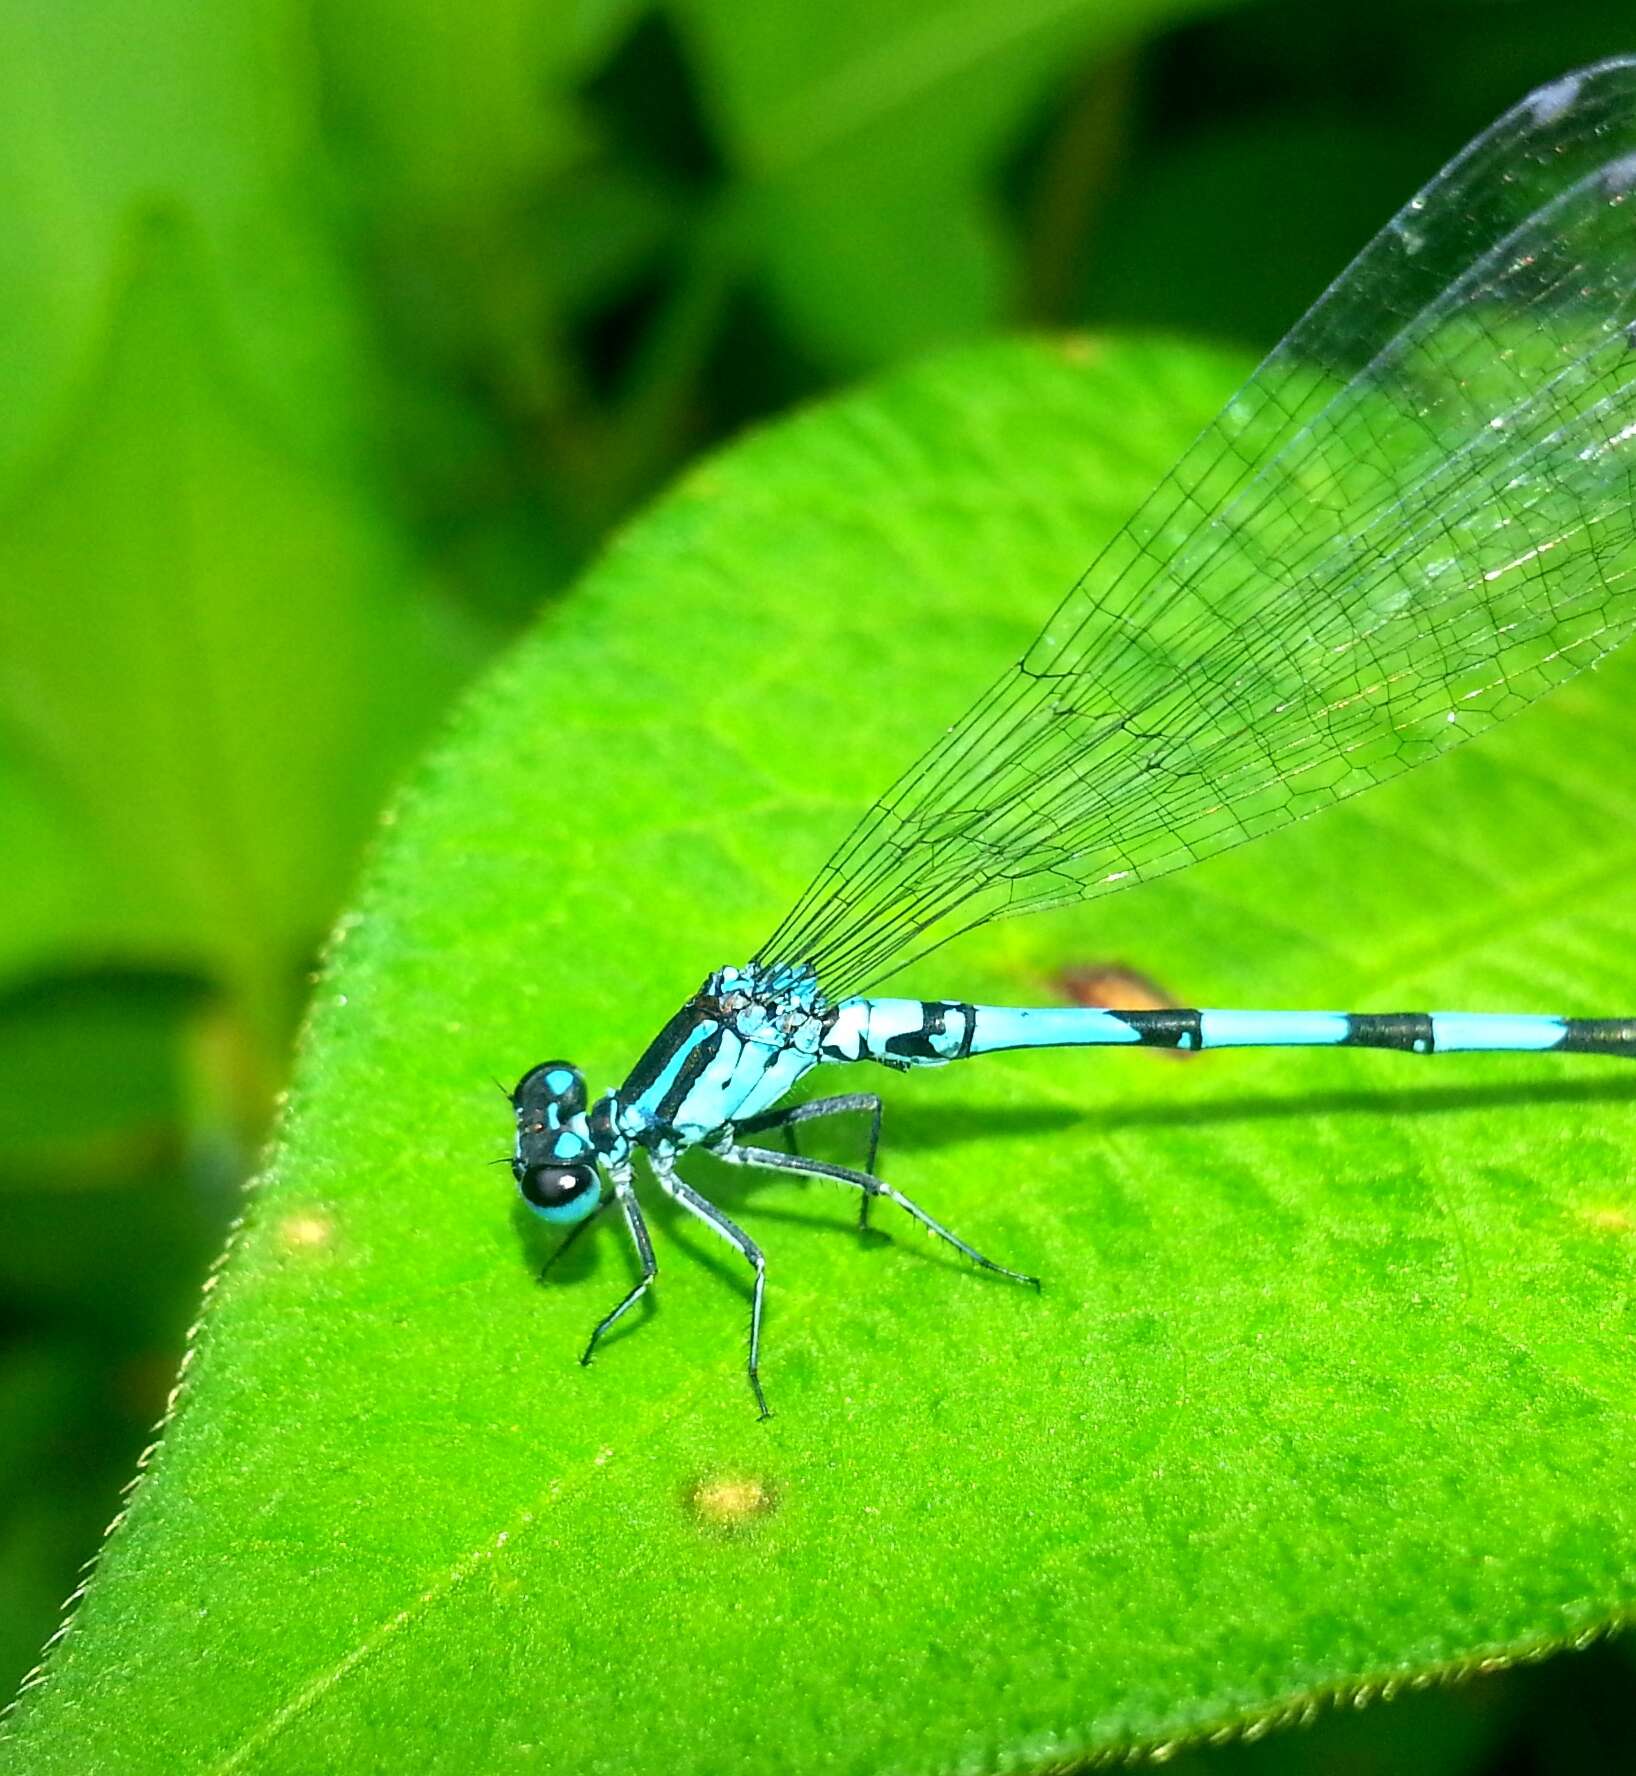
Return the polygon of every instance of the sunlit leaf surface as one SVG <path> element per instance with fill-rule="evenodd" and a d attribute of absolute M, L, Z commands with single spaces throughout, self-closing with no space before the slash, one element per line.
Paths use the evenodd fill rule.
<path fill-rule="evenodd" d="M 548 1244 L 516 1208 L 503 1167 L 508 1112 L 490 1082 L 556 1053 L 611 1081 L 711 965 L 744 958 L 867 799 L 1029 638 L 1060 592 L 1242 368 L 1168 346 L 987 347 L 756 436 L 694 474 L 648 515 L 480 693 L 404 799 L 320 992 L 279 1150 L 211 1304 L 172 1424 L 72 1626 L 6 1730 L 29 1771 L 595 1770 L 687 1772 L 1025 1769 L 1239 1726 L 1337 1693 L 1559 1646 L 1625 1617 L 1632 1604 L 1636 1080 L 1608 1061 L 1345 1054 L 1016 1056 L 916 1078 L 869 1074 L 888 1099 L 885 1173 L 992 1253 L 1043 1275 L 1039 1298 L 949 1264 L 899 1218 L 860 1242 L 850 1199 L 687 1168 L 767 1246 L 772 1278 L 764 1372 L 776 1417 L 758 1425 L 744 1382 L 745 1278 L 658 1203 L 659 1302 L 580 1369 L 582 1339 L 633 1274 L 613 1229 L 599 1229 L 540 1285 Z M 1128 896 L 979 933 L 919 966 L 909 988 L 1015 1002 L 1057 995 L 1064 966 L 1119 961 L 1189 1002 L 1621 1012 L 1636 1006 L 1630 770 L 1636 661 L 1613 660 L 1492 737 L 1343 809 Z"/>

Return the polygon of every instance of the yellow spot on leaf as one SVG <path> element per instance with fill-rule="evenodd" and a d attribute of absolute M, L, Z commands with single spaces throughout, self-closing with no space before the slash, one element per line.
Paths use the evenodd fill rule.
<path fill-rule="evenodd" d="M 691 1508 L 702 1523 L 712 1528 L 729 1530 L 743 1528 L 771 1511 L 776 1501 L 769 1485 L 756 1477 L 721 1473 L 702 1479 L 692 1487 L 689 1497 Z"/>
<path fill-rule="evenodd" d="M 285 1250 L 292 1253 L 311 1252 L 328 1246 L 333 1238 L 334 1225 L 327 1215 L 311 1210 L 294 1213 L 284 1218 L 278 1225 L 278 1237 Z"/>

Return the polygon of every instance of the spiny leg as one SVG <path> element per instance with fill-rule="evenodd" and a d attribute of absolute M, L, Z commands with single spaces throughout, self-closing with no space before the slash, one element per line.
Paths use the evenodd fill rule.
<path fill-rule="evenodd" d="M 583 1365 L 588 1365 L 600 1339 L 644 1294 L 656 1277 L 657 1267 L 651 1242 L 633 1189 L 628 1179 L 616 1180 L 614 1187 L 643 1270 L 643 1276 L 614 1309 L 597 1324 L 580 1360 Z"/>
<path fill-rule="evenodd" d="M 826 1097 L 745 1119 L 734 1125 L 735 1136 L 782 1129 L 788 1133 L 791 1154 L 800 1157 L 794 1136 L 794 1127 L 801 1122 L 825 1116 L 849 1113 L 867 1113 L 870 1117 L 870 1130 L 864 1171 L 872 1175 L 875 1170 L 882 1125 L 883 1101 L 876 1093 L 858 1092 Z M 867 1229 L 871 1192 L 863 1191 L 860 1196 L 859 1231 Z"/>
<path fill-rule="evenodd" d="M 871 1119 L 866 1171 L 873 1172 L 881 1134 L 883 1103 L 879 1095 L 869 1092 L 859 1092 L 824 1097 L 744 1119 L 733 1124 L 734 1133 L 739 1136 L 781 1129 L 821 1117 L 849 1113 L 868 1113 Z"/>
<path fill-rule="evenodd" d="M 573 1225 L 560 1243 L 545 1261 L 538 1273 L 538 1280 L 544 1282 L 548 1274 L 584 1232 L 596 1223 L 616 1198 L 611 1196 L 603 1199 L 589 1216 Z"/>
<path fill-rule="evenodd" d="M 730 1163 L 829 1178 L 853 1185 L 869 1196 L 882 1196 L 897 1204 L 932 1233 L 952 1246 L 980 1267 L 1039 1289 L 1039 1279 L 990 1260 L 895 1188 L 870 1174 L 822 1161 L 791 1156 L 768 1149 L 748 1147 L 731 1147 L 724 1151 L 714 1150 L 715 1156 Z"/>
<path fill-rule="evenodd" d="M 759 1378 L 759 1351 L 765 1280 L 765 1259 L 759 1247 L 728 1216 L 691 1188 L 666 1166 L 656 1162 L 654 1169 L 661 1187 L 678 1203 L 738 1250 L 752 1266 L 755 1274 L 752 1299 L 748 1367 L 748 1377 L 758 1408 L 758 1418 L 765 1420 L 771 1416 Z M 780 1159 L 789 1160 L 794 1156 L 778 1155 Z"/>

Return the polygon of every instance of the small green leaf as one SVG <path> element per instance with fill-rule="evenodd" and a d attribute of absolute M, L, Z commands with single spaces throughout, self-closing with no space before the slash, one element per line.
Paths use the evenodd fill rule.
<path fill-rule="evenodd" d="M 279 1150 L 215 1298 L 164 1442 L 70 1629 L 8 1730 L 31 1773 L 355 1769 L 712 1772 L 1034 1769 L 1227 1730 L 1323 1700 L 1559 1647 L 1631 1614 L 1636 1083 L 1614 1063 L 1558 1057 L 1036 1055 L 858 1081 L 888 1098 L 884 1173 L 994 1255 L 1042 1273 L 1039 1297 L 949 1263 L 898 1216 L 860 1241 L 850 1199 L 687 1167 L 768 1249 L 771 1292 L 763 1372 L 777 1416 L 757 1424 L 743 1376 L 746 1281 L 721 1250 L 655 1203 L 659 1303 L 578 1367 L 583 1338 L 633 1275 L 616 1230 L 600 1227 L 540 1284 L 548 1244 L 510 1198 L 507 1111 L 488 1079 L 565 1052 L 609 1083 L 710 967 L 750 953 L 862 805 L 1026 642 L 1057 596 L 1229 386 L 1239 366 L 1170 346 L 974 350 L 768 431 L 700 469 L 654 509 L 481 692 L 409 794 L 322 988 Z M 920 966 L 906 988 L 1023 1002 L 1054 994 L 1062 966 L 1108 959 L 1143 968 L 1187 1002 L 1623 1012 L 1636 1002 L 1630 846 L 1636 662 L 1613 661 L 1483 743 L 1335 812 L 1132 895 L 975 934 Z"/>
<path fill-rule="evenodd" d="M 994 198 L 995 170 L 1067 72 L 1207 5 L 1213 0 L 1018 0 L 1000 7 L 963 0 L 847 0 L 820 8 L 744 7 L 731 0 L 671 0 L 670 6 L 699 63 L 762 275 L 785 317 L 827 361 L 858 367 L 880 364 L 974 330 L 1006 310 L 1013 268 Z"/>
<path fill-rule="evenodd" d="M 27 0 L 0 10 L 0 54 L 11 102 L 0 108 L 0 197 L 13 221 L 0 252 L 0 847 L 32 861 L 0 885 L 0 976 L 112 962 L 190 971 L 226 985 L 268 1049 L 282 1044 L 293 986 L 344 887 L 361 830 L 406 751 L 428 728 L 475 650 L 430 592 L 375 446 L 383 384 L 334 228 L 307 16 L 285 0 L 251 0 L 214 19 L 184 0 L 101 0 L 86 9 Z"/>
<path fill-rule="evenodd" d="M 0 687 L 23 781 L 48 789 L 77 837 L 88 879 L 102 883 L 100 935 L 105 952 L 224 979 L 272 1029 L 292 977 L 339 897 L 357 837 L 408 737 L 424 732 L 458 677 L 465 640 L 422 592 L 369 474 L 355 463 L 296 450 L 258 408 L 223 341 L 188 228 L 156 222 L 132 239 L 133 266 L 98 378 L 49 461 L 5 499 L 0 548 Z M 84 884 L 70 877 L 59 889 L 65 923 L 92 924 Z"/>
<path fill-rule="evenodd" d="M 0 65 L 5 68 L 7 104 L 0 108 L 0 197 L 10 218 L 0 261 L 0 489 L 37 463 L 99 375 L 134 224 L 155 212 L 186 216 L 197 232 L 203 275 L 257 403 L 297 438 L 334 444 L 337 420 L 353 416 L 334 391 L 357 382 L 355 318 L 333 258 L 320 246 L 313 190 L 318 96 L 306 13 L 286 0 L 250 0 L 207 18 L 191 0 L 99 0 L 79 8 L 44 0 L 21 0 L 0 10 Z"/>
<path fill-rule="evenodd" d="M 85 821 L 65 801 L 51 775 L 37 758 L 28 760 L 23 749 L 0 745 L 0 852 L 28 860 L 28 868 L 0 871 L 0 984 L 36 969 L 83 964 L 85 955 L 101 956 L 123 939 L 142 942 L 141 919 L 135 910 L 114 904 L 103 860 L 89 856 Z"/>
<path fill-rule="evenodd" d="M 56 1176 L 97 1171 L 129 1160 L 165 1135 L 180 1118 L 184 1090 L 178 1029 L 200 995 L 193 984 L 170 978 L 91 977 L 44 983 L 0 1001 L 0 1074 L 9 1086 L 0 1104 L 0 1194 L 18 1173 L 42 1169 Z"/>

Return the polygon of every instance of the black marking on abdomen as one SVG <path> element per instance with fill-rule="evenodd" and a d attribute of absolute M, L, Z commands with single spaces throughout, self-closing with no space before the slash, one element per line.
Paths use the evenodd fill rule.
<path fill-rule="evenodd" d="M 1115 1010 L 1110 1013 L 1136 1032 L 1139 1045 L 1180 1050 L 1198 1050 L 1202 1045 L 1201 1012 L 1194 1008 L 1164 1008 L 1149 1010 Z"/>
<path fill-rule="evenodd" d="M 1393 1014 L 1347 1014 L 1348 1033 L 1339 1046 L 1360 1046 L 1420 1053 L 1434 1052 L 1433 1020 L 1427 1013 L 1398 1013 Z"/>
<path fill-rule="evenodd" d="M 1566 1019 L 1566 1029 L 1563 1039 L 1554 1046 L 1553 1052 L 1596 1053 L 1636 1057 L 1636 1018 L 1572 1019 Z"/>
<path fill-rule="evenodd" d="M 922 1020 L 919 1029 L 888 1037 L 881 1046 L 884 1056 L 892 1059 L 938 1061 L 969 1058 L 975 1027 L 975 1010 L 971 1005 L 961 1002 L 921 1002 Z M 959 1043 L 951 1056 L 934 1046 L 934 1039 L 947 1035 L 950 1013 L 963 1014 L 963 1029 Z"/>

